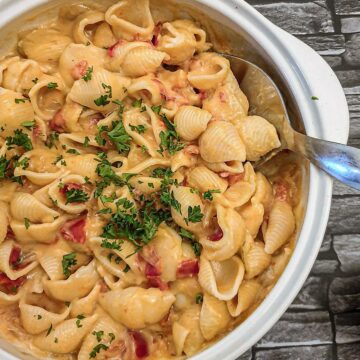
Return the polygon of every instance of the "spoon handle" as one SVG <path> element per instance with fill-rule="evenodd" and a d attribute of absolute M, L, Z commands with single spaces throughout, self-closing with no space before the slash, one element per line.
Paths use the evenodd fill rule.
<path fill-rule="evenodd" d="M 333 177 L 345 184 L 360 191 L 360 149 L 332 142 L 314 138 L 295 132 L 295 147 L 293 150 L 303 155 L 312 163 Z"/>

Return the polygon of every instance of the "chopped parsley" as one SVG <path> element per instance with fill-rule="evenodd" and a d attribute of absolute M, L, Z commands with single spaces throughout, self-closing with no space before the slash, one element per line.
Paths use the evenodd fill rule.
<path fill-rule="evenodd" d="M 161 131 L 159 135 L 161 143 L 160 144 L 160 149 L 157 151 L 161 154 L 163 154 L 165 150 L 166 152 L 167 150 L 170 155 L 173 155 L 184 148 L 185 144 L 180 142 L 180 139 L 176 131 L 175 125 L 170 121 L 169 121 L 165 115 L 162 115 L 161 117 L 167 129 L 166 131 Z"/>
<path fill-rule="evenodd" d="M 171 168 L 155 168 L 152 172 L 151 176 L 157 178 L 165 178 L 165 177 L 169 178 L 173 175 L 173 171 L 172 173 Z"/>
<path fill-rule="evenodd" d="M 46 337 L 50 335 L 50 334 L 53 329 L 53 326 L 52 323 L 47 331 Z"/>
<path fill-rule="evenodd" d="M 112 343 L 115 338 L 115 335 L 112 333 L 108 333 L 108 335 L 110 339 L 110 343 Z"/>
<path fill-rule="evenodd" d="M 73 252 L 63 256 L 62 263 L 63 273 L 66 277 L 67 279 L 71 274 L 70 269 L 71 267 L 76 265 L 77 263 L 76 254 L 77 253 Z"/>
<path fill-rule="evenodd" d="M 25 103 L 26 101 L 30 101 L 30 99 L 26 98 L 15 98 L 15 102 L 16 104 Z"/>
<path fill-rule="evenodd" d="M 47 84 L 47 87 L 50 89 L 54 89 L 58 88 L 58 84 L 54 82 L 51 82 Z"/>
<path fill-rule="evenodd" d="M 123 268 L 124 273 L 128 273 L 126 272 L 130 271 L 131 268 L 130 267 L 127 263 L 124 269 Z"/>
<path fill-rule="evenodd" d="M 202 219 L 204 215 L 201 212 L 200 205 L 198 205 L 193 207 L 189 206 L 188 209 L 188 217 L 184 219 L 187 225 L 189 222 L 196 223 L 201 222 Z"/>
<path fill-rule="evenodd" d="M 102 83 L 102 86 L 105 91 L 105 95 L 102 95 L 98 98 L 94 100 L 94 103 L 98 106 L 105 106 L 109 104 L 110 102 L 109 98 L 110 100 L 112 97 L 112 88 L 111 86 L 104 83 Z"/>
<path fill-rule="evenodd" d="M 144 125 L 138 125 L 136 126 L 129 124 L 129 126 L 131 129 L 131 130 L 136 132 L 140 134 L 144 133 L 146 131 L 147 127 Z"/>
<path fill-rule="evenodd" d="M 12 137 L 7 137 L 6 140 L 6 144 L 9 148 L 14 145 L 23 147 L 25 151 L 26 150 L 29 151 L 33 149 L 33 146 L 31 140 L 28 135 L 24 133 L 21 129 L 16 129 L 14 132 L 14 136 Z"/>
<path fill-rule="evenodd" d="M 88 66 L 86 73 L 82 78 L 85 82 L 87 82 L 91 80 L 92 78 L 93 70 L 93 66 L 89 67 Z"/>
<path fill-rule="evenodd" d="M 195 255 L 195 256 L 200 257 L 202 250 L 202 245 L 196 241 L 194 239 L 191 243 L 192 248 Z"/>
<path fill-rule="evenodd" d="M 80 152 L 78 150 L 74 149 L 69 149 L 65 152 L 71 154 L 80 155 Z"/>
<path fill-rule="evenodd" d="M 85 316 L 81 314 L 77 316 L 76 324 L 77 328 L 80 328 L 84 326 L 81 324 L 81 319 L 82 321 L 85 317 Z"/>
<path fill-rule="evenodd" d="M 101 342 L 102 339 L 104 334 L 104 331 L 100 330 L 101 331 L 94 331 L 91 333 L 95 336 L 96 336 L 97 341 L 100 342 Z"/>
<path fill-rule="evenodd" d="M 152 111 L 157 114 L 160 114 L 161 110 L 161 105 L 157 105 L 159 106 L 151 106 Z"/>
<path fill-rule="evenodd" d="M 28 129 L 29 130 L 33 130 L 33 128 L 34 128 L 36 124 L 35 120 L 31 120 L 33 121 L 26 121 L 21 123 L 21 127 L 22 126 Z"/>
<path fill-rule="evenodd" d="M 87 135 L 84 139 L 84 144 L 83 142 L 84 147 L 88 147 L 89 145 L 90 139 Z"/>
<path fill-rule="evenodd" d="M 161 194 L 160 197 L 161 202 L 172 207 L 179 213 L 181 214 L 181 204 L 175 199 L 173 191 L 169 192 L 171 191 L 168 189 L 164 189 Z"/>
<path fill-rule="evenodd" d="M 10 161 L 6 159 L 6 157 L 5 156 L 1 156 L 0 159 L 0 179 L 2 179 L 6 178 L 6 175 Z"/>
<path fill-rule="evenodd" d="M 26 157 L 23 158 L 23 159 L 19 161 L 17 160 L 14 161 L 14 168 L 19 167 L 24 170 L 26 170 L 29 166 L 29 161 L 30 159 Z"/>
<path fill-rule="evenodd" d="M 213 200 L 213 196 L 212 194 L 216 193 L 220 193 L 220 190 L 209 190 L 203 193 L 203 199 L 206 200 L 212 201 Z"/>
<path fill-rule="evenodd" d="M 86 192 L 81 189 L 78 189 L 74 188 L 65 191 L 66 202 L 65 205 L 69 204 L 70 203 L 82 203 L 88 201 L 90 197 L 89 196 Z"/>
<path fill-rule="evenodd" d="M 312 96 L 311 99 L 317 101 L 315 100 L 319 100 L 319 98 L 315 96 Z"/>
<path fill-rule="evenodd" d="M 135 100 L 134 100 L 132 104 L 132 107 L 139 108 L 143 107 L 142 106 L 142 99 L 140 98 Z"/>
<path fill-rule="evenodd" d="M 56 144 L 55 144 L 59 139 L 59 133 L 57 132 L 51 132 L 47 137 L 46 142 L 45 140 L 45 145 L 50 149 L 54 147 L 57 148 Z"/>
<path fill-rule="evenodd" d="M 30 220 L 28 218 L 24 218 L 24 224 L 26 229 L 29 229 L 30 225 Z"/>
<path fill-rule="evenodd" d="M 203 302 L 203 295 L 201 293 L 197 293 L 199 294 L 196 294 L 195 299 L 196 304 L 202 304 Z"/>
<path fill-rule="evenodd" d="M 183 228 L 181 228 L 179 232 L 179 235 L 185 238 L 192 240 L 194 239 L 194 235 L 190 232 Z"/>
<path fill-rule="evenodd" d="M 120 250 L 121 250 L 121 242 L 118 240 L 110 241 L 106 239 L 103 239 L 101 245 L 101 247 L 109 249 Z"/>
<path fill-rule="evenodd" d="M 93 348 L 93 349 L 89 354 L 89 356 L 90 360 L 92 358 L 96 358 L 98 353 L 100 353 L 101 350 L 106 350 L 104 351 L 108 350 L 109 347 L 106 345 L 101 343 L 97 345 Z"/>

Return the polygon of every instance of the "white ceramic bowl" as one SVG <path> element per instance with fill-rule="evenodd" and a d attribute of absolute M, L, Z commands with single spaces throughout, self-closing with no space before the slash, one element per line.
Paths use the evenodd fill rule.
<path fill-rule="evenodd" d="M 348 109 L 343 91 L 335 75 L 326 63 L 309 47 L 272 24 L 245 2 L 241 0 L 178 0 L 182 4 L 189 4 L 201 10 L 207 15 L 228 26 L 235 31 L 246 36 L 248 41 L 254 42 L 276 67 L 286 85 L 295 98 L 303 122 L 308 135 L 338 142 L 346 143 L 349 129 Z M 324 173 L 310 165 L 310 178 L 307 207 L 303 224 L 292 258 L 275 287 L 253 314 L 237 328 L 213 346 L 193 357 L 193 360 L 234 359 L 255 344 L 276 322 L 289 306 L 301 288 L 312 267 L 318 253 L 326 227 L 331 204 L 332 182 Z M 53 0 L 0 0 L 0 29 L 20 16 L 38 6 L 50 3 Z M 34 358 L 20 354 L 9 344 L 0 341 L 0 360 L 32 359 Z M 310 99 L 315 94 L 320 100 L 315 102 Z"/>

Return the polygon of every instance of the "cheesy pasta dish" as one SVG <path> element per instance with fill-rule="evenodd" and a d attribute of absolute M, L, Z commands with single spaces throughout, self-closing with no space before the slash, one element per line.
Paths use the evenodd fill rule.
<path fill-rule="evenodd" d="M 266 119 L 249 112 L 249 103 L 231 70 L 229 61 L 215 52 L 203 27 L 194 19 L 159 21 L 153 15 L 148 0 L 123 0 L 102 11 L 80 4 L 62 7 L 56 20 L 20 33 L 16 48 L 0 61 L 0 336 L 36 358 L 57 359 L 181 359 L 190 357 L 219 339 L 249 316 L 273 287 L 291 255 L 298 223 L 294 214 L 299 192 L 297 167 L 288 160 L 255 171 L 253 164 L 268 152 L 281 146 L 276 130 Z"/>

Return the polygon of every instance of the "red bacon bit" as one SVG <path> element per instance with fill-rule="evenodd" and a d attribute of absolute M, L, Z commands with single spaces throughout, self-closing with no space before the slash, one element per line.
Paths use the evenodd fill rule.
<path fill-rule="evenodd" d="M 219 97 L 221 102 L 224 103 L 227 101 L 227 98 L 225 93 L 223 92 L 219 92 Z"/>
<path fill-rule="evenodd" d="M 154 80 L 153 78 L 153 82 L 155 82 L 159 88 L 160 94 L 163 99 L 167 101 L 174 101 L 177 99 L 174 97 L 169 96 L 165 86 L 164 85 L 160 80 L 155 78 Z"/>
<path fill-rule="evenodd" d="M 21 259 L 21 254 L 22 252 L 20 247 L 16 247 L 14 246 L 10 254 L 9 261 L 9 265 L 12 266 L 18 265 Z"/>
<path fill-rule="evenodd" d="M 245 172 L 238 174 L 233 174 L 229 175 L 227 179 L 229 184 L 229 186 L 231 186 L 240 181 L 244 179 Z"/>
<path fill-rule="evenodd" d="M 149 276 L 151 277 L 147 277 L 148 281 L 148 283 L 149 287 L 158 288 L 163 291 L 169 289 L 168 283 L 164 282 L 161 278 L 160 276 Z"/>
<path fill-rule="evenodd" d="M 6 274 L 2 273 L 0 273 L 0 287 L 4 288 L 6 292 L 10 293 L 14 293 L 26 280 L 26 278 L 27 277 L 23 276 L 15 280 L 11 280 Z"/>
<path fill-rule="evenodd" d="M 16 239 L 15 235 L 13 231 L 9 226 L 7 229 L 7 231 L 6 238 L 9 239 L 14 239 L 14 240 Z"/>
<path fill-rule="evenodd" d="M 158 266 L 154 266 L 148 263 L 147 262 L 145 266 L 145 270 L 144 272 L 146 277 L 148 278 L 156 276 L 160 276 L 161 275 L 161 271 Z"/>
<path fill-rule="evenodd" d="M 149 352 L 148 345 L 144 336 L 139 332 L 132 331 L 130 334 L 134 344 L 134 350 L 136 357 L 141 359 L 149 356 Z"/>
<path fill-rule="evenodd" d="M 162 29 L 162 23 L 160 22 L 158 22 L 155 27 L 154 29 L 154 33 L 151 42 L 154 46 L 157 46 L 159 43 L 160 34 Z"/>
<path fill-rule="evenodd" d="M 86 227 L 86 217 L 83 217 L 76 219 L 66 222 L 61 229 L 60 232 L 64 239 L 76 243 L 84 244 L 86 240 L 85 225 Z"/>
<path fill-rule="evenodd" d="M 288 201 L 289 199 L 289 185 L 284 181 L 281 181 L 274 183 L 275 197 L 275 198 L 281 201 Z"/>
<path fill-rule="evenodd" d="M 107 52 L 109 57 L 115 57 L 117 48 L 122 45 L 126 43 L 126 41 L 121 39 L 119 39 L 116 43 L 109 48 Z"/>
<path fill-rule="evenodd" d="M 86 73 L 88 68 L 88 63 L 86 60 L 82 60 L 76 64 L 75 65 L 73 68 L 71 72 L 71 74 L 74 80 L 78 80 L 82 78 Z"/>
<path fill-rule="evenodd" d="M 177 271 L 177 278 L 181 278 L 192 277 L 198 274 L 199 272 L 199 266 L 198 259 L 188 259 L 190 260 L 185 260 L 181 262 L 178 266 Z"/>
<path fill-rule="evenodd" d="M 211 235 L 208 236 L 208 238 L 210 241 L 214 241 L 214 242 L 218 241 L 222 239 L 224 234 L 220 226 L 218 224 L 217 226 L 211 234 Z"/>
<path fill-rule="evenodd" d="M 194 145 L 189 145 L 185 147 L 184 152 L 188 155 L 198 155 L 200 153 L 199 148 L 198 146 Z"/>
<path fill-rule="evenodd" d="M 65 120 L 62 111 L 58 111 L 50 122 L 49 125 L 51 130 L 55 131 L 60 133 L 65 132 Z"/>
<path fill-rule="evenodd" d="M 74 183 L 65 183 L 63 187 L 59 189 L 59 192 L 65 196 L 67 192 L 76 189 L 81 190 L 82 188 L 82 186 L 78 184 Z"/>
<path fill-rule="evenodd" d="M 42 133 L 40 127 L 36 124 L 33 129 L 33 130 L 32 134 L 34 139 L 36 139 L 42 135 Z"/>
<path fill-rule="evenodd" d="M 206 100 L 208 96 L 206 92 L 202 90 L 199 92 L 199 97 L 201 101 L 202 101 Z"/>

